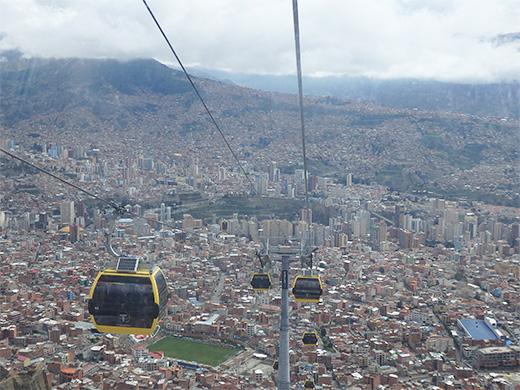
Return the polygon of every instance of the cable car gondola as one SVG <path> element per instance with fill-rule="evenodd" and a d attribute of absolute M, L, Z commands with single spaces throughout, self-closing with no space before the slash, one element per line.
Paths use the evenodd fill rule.
<path fill-rule="evenodd" d="M 315 384 L 313 380 L 306 380 L 304 383 L 304 389 L 313 389 L 315 388 Z"/>
<path fill-rule="evenodd" d="M 273 363 L 273 368 L 276 372 L 278 370 L 279 366 L 279 361 L 277 360 L 276 359 Z"/>
<path fill-rule="evenodd" d="M 271 287 L 271 279 L 269 274 L 267 273 L 254 273 L 251 278 L 251 279 L 250 283 L 254 291 L 266 291 L 270 289 Z"/>
<path fill-rule="evenodd" d="M 292 294 L 293 292 L 294 297 L 297 302 L 305 302 L 318 303 L 322 295 L 323 291 L 321 280 L 318 276 L 308 276 L 298 275 L 295 279 L 293 283 Z"/>
<path fill-rule="evenodd" d="M 159 267 L 139 264 L 139 259 L 128 257 L 120 257 L 117 263 L 113 262 L 109 263 L 108 267 L 98 273 L 90 290 L 88 308 L 93 323 L 98 331 L 102 333 L 113 333 L 151 335 L 165 311 L 165 307 L 169 296 L 165 276 Z"/>
<path fill-rule="evenodd" d="M 305 346 L 307 346 L 316 345 L 318 341 L 318 334 L 314 331 L 310 332 L 304 332 L 302 337 L 302 341 Z"/>

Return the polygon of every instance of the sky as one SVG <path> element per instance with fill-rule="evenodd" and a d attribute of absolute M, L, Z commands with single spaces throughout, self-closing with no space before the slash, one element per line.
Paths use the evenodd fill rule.
<path fill-rule="evenodd" d="M 520 0 L 299 0 L 298 5 L 303 76 L 366 76 L 374 78 L 411 78 L 468 83 L 487 83 L 520 80 Z M 286 75 L 296 73 L 292 0 L 146 0 L 185 66 L 245 73 Z M 64 58 L 70 57 L 131 59 L 136 58 L 154 58 L 165 64 L 174 65 L 175 60 L 147 10 L 142 0 L 0 0 L 0 50 L 17 49 L 29 56 Z M 496 39 L 499 35 L 518 33 L 516 41 L 504 42 Z"/>

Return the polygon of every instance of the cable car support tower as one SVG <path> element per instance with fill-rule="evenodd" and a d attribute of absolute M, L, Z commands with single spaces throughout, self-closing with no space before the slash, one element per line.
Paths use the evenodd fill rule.
<path fill-rule="evenodd" d="M 290 263 L 300 260 L 302 261 L 302 267 L 307 267 L 312 271 L 312 253 L 302 253 L 305 247 L 301 248 L 296 246 L 280 246 L 267 256 L 268 262 L 275 261 L 281 262 L 281 299 L 280 330 L 277 383 L 277 390 L 290 390 L 289 340 L 289 277 Z M 293 285 L 292 292 L 297 302 L 309 302 L 318 303 L 323 293 L 321 280 L 318 276 L 306 275 L 300 275 L 295 278 Z M 263 268 L 265 264 L 262 255 L 256 254 L 262 266 L 262 273 L 254 273 L 251 279 L 251 284 L 254 291 L 265 291 L 271 288 L 270 279 L 268 288 L 266 287 L 265 280 L 266 275 Z"/>
<path fill-rule="evenodd" d="M 281 256 L 279 260 L 282 266 L 281 273 L 281 303 L 280 326 L 279 355 L 278 359 L 279 363 L 277 383 L 277 390 L 290 390 L 290 376 L 289 353 L 289 279 L 289 263 L 295 260 L 300 251 L 299 248 L 285 247 L 279 247 L 278 252 Z"/>

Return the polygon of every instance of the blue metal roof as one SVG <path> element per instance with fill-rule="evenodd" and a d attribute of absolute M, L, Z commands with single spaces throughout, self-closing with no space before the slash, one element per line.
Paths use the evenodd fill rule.
<path fill-rule="evenodd" d="M 480 340 L 494 340 L 499 339 L 493 332 L 489 326 L 482 320 L 470 319 L 465 319 L 460 321 L 468 333 L 470 334 L 473 339 Z"/>

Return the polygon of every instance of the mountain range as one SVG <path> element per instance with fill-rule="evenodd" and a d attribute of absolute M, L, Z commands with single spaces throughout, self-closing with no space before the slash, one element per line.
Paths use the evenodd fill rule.
<path fill-rule="evenodd" d="M 26 59 L 15 53 L 4 53 L 0 78 L 2 93 L 0 123 L 2 138 L 11 138 L 27 147 L 38 148 L 42 145 L 88 145 L 90 149 L 115 158 L 149 156 L 174 165 L 178 155 L 197 157 L 202 164 L 219 164 L 234 170 L 236 165 L 192 89 L 184 74 L 148 58 L 123 62 L 107 59 Z M 430 191 L 438 196 L 480 199 L 492 203 L 518 205 L 519 127 L 517 118 L 505 116 L 474 115 L 446 110 L 422 110 L 417 107 L 397 108 L 364 99 L 341 98 L 328 96 L 306 96 L 304 111 L 310 173 L 344 182 L 347 174 L 352 172 L 355 182 L 384 184 L 400 191 Z M 241 87 L 228 82 L 193 76 L 196 85 L 238 158 L 257 171 L 265 170 L 270 161 L 276 161 L 284 173 L 301 167 L 301 139 L 298 102 L 294 95 Z M 509 97 L 514 102 L 515 85 Z"/>
<path fill-rule="evenodd" d="M 472 84 L 452 83 L 429 80 L 405 79 L 374 79 L 366 77 L 327 76 L 325 77 L 303 77 L 303 88 L 305 94 L 317 96 L 332 96 L 340 98 L 348 98 L 368 100 L 376 102 L 389 107 L 401 108 L 458 112 L 481 116 L 494 116 L 516 118 L 520 118 L 520 81 L 484 84 Z M 198 69 L 196 74 L 235 84 L 240 86 L 268 91 L 274 91 L 282 93 L 297 93 L 297 83 L 296 76 L 286 75 L 282 76 L 236 73 L 206 69 Z"/>

